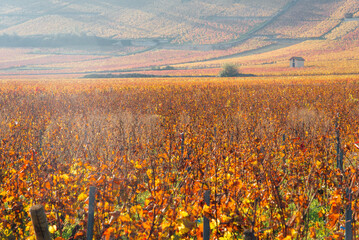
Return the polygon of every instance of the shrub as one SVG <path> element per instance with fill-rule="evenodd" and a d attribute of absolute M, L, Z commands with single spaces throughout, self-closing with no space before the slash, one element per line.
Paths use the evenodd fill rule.
<path fill-rule="evenodd" d="M 238 69 L 237 65 L 233 64 L 225 64 L 222 69 L 220 73 L 219 72 L 219 77 L 235 77 L 240 75 L 238 71 Z"/>
<path fill-rule="evenodd" d="M 165 67 L 161 69 L 165 70 L 172 70 L 176 69 L 172 66 L 168 65 Z"/>

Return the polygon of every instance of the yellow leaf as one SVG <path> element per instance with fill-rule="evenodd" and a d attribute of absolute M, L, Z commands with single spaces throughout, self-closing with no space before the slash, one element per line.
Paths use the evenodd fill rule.
<path fill-rule="evenodd" d="M 57 226 L 55 225 L 51 225 L 53 226 L 49 226 L 49 232 L 53 234 L 53 233 L 57 231 Z"/>
<path fill-rule="evenodd" d="M 203 206 L 203 211 L 202 211 L 204 216 L 208 217 L 206 218 L 212 218 L 210 216 L 211 214 L 211 210 L 210 206 L 206 205 Z"/>
<path fill-rule="evenodd" d="M 317 167 L 320 167 L 321 163 L 318 159 L 316 162 Z"/>
<path fill-rule="evenodd" d="M 225 232 L 224 236 L 219 238 L 219 240 L 230 240 L 234 239 L 234 237 L 232 233 L 227 231 L 228 232 Z"/>
<path fill-rule="evenodd" d="M 182 223 L 178 226 L 179 234 L 180 235 L 182 235 L 187 233 L 191 230 L 185 226 L 184 223 Z"/>
<path fill-rule="evenodd" d="M 66 174 L 62 174 L 61 177 L 62 178 L 66 181 L 70 180 L 69 179 L 69 176 Z"/>
<path fill-rule="evenodd" d="M 148 177 L 151 178 L 152 174 L 152 169 L 148 169 L 146 172 Z"/>
<path fill-rule="evenodd" d="M 190 215 L 185 211 L 180 211 L 180 216 L 181 218 L 185 218 L 186 217 Z"/>
<path fill-rule="evenodd" d="M 81 193 L 78 197 L 78 201 L 82 201 L 86 199 L 87 197 L 87 195 L 83 193 Z"/>
<path fill-rule="evenodd" d="M 223 222 L 229 222 L 232 218 L 224 214 L 223 213 L 220 217 Z"/>
<path fill-rule="evenodd" d="M 212 229 L 212 230 L 216 228 L 220 225 L 220 223 L 219 219 L 215 220 L 216 219 L 212 219 L 210 223 L 210 229 Z"/>
<path fill-rule="evenodd" d="M 163 230 L 164 230 L 171 226 L 171 223 L 169 222 L 165 219 L 162 223 L 161 226 Z"/>

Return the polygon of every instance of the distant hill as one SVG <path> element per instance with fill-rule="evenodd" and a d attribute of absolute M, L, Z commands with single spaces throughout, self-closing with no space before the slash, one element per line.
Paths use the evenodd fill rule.
<path fill-rule="evenodd" d="M 94 0 L 90 1 L 78 0 L 74 1 L 40 0 L 29 1 L 25 0 L 14 0 L 0 5 L 1 20 L 0 25 L 0 34 L 17 35 L 21 36 L 70 34 L 75 35 L 93 35 L 99 37 L 119 39 L 131 39 L 162 38 L 169 39 L 174 43 L 192 43 L 205 44 L 232 40 L 240 37 L 254 27 L 263 23 L 287 4 L 289 0 L 273 0 L 269 1 L 257 0 L 176 0 Z"/>
<path fill-rule="evenodd" d="M 339 24 L 341 19 L 348 13 L 355 14 L 358 10 L 358 4 L 356 0 L 263 0 L 125 0 L 94 0 L 90 1 L 80 0 L 73 1 L 43 0 L 15 0 L 0 4 L 0 35 L 36 36 L 71 35 L 85 35 L 115 39 L 152 39 L 156 38 L 165 39 L 172 43 L 181 44 L 185 43 L 204 44 L 212 44 L 222 42 L 228 42 L 242 38 L 255 31 L 256 35 L 284 38 L 299 38 L 320 37 Z"/>
<path fill-rule="evenodd" d="M 0 70 L 8 72 L 18 71 L 36 73 L 40 72 L 49 73 L 69 72 L 90 73 L 92 69 L 107 71 L 113 70 L 154 68 L 158 66 L 235 58 L 282 49 L 309 41 L 343 41 L 346 50 L 357 45 L 359 34 L 359 7 L 358 0 L 212 0 L 60 0 L 13 0 L 0 4 L 0 47 L 5 59 L 0 61 Z M 8 49 L 18 49 L 12 51 L 13 55 L 7 54 Z"/>

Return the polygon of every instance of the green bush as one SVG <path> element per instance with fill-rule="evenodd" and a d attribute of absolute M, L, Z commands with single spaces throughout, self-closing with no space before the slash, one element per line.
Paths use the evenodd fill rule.
<path fill-rule="evenodd" d="M 238 73 L 238 69 L 237 65 L 233 64 L 225 64 L 225 66 L 224 64 L 220 73 L 219 72 L 219 77 L 235 77 L 240 75 L 239 71 Z"/>

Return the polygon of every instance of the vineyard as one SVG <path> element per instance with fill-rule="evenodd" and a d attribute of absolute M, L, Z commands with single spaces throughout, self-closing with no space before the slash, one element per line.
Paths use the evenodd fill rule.
<path fill-rule="evenodd" d="M 194 61 L 202 61 L 208 58 L 215 58 L 230 54 L 234 54 L 254 49 L 268 45 L 271 41 L 266 41 L 262 38 L 253 38 L 238 46 L 222 50 L 203 51 L 195 50 L 187 50 L 165 49 L 156 50 L 140 53 L 134 55 L 117 52 L 115 56 L 106 52 L 102 53 L 90 53 L 83 51 L 72 52 L 60 54 L 58 53 L 59 49 L 52 50 L 47 49 L 34 53 L 28 49 L 0 49 L 3 54 L 10 57 L 0 58 L 0 71 L 4 74 L 12 74 L 21 72 L 23 76 L 37 73 L 48 74 L 75 73 L 97 72 L 106 71 L 127 70 L 165 65 L 175 64 L 179 62 Z"/>
<path fill-rule="evenodd" d="M 275 34 L 282 38 L 301 38 L 320 37 L 324 35 L 338 24 L 339 24 L 344 17 L 346 13 L 353 11 L 357 9 L 357 2 L 354 0 L 350 0 L 338 2 L 329 2 L 321 1 L 313 3 L 307 0 L 304 0 L 288 11 L 272 24 L 261 31 L 261 34 Z M 307 13 L 311 12 L 311 14 Z"/>
<path fill-rule="evenodd" d="M 0 6 L 0 10 L 2 23 L 0 27 L 0 35 L 5 34 L 24 36 L 38 35 L 77 34 L 87 33 L 93 35 L 109 38 L 122 39 L 155 38 L 166 38 L 173 39 L 173 43 L 190 43 L 203 44 L 223 42 L 237 38 L 255 25 L 264 21 L 265 17 L 269 17 L 278 11 L 289 0 L 277 0 L 266 3 L 257 0 L 240 3 L 222 0 L 218 1 L 198 1 L 160 0 L 138 1 L 134 3 L 128 0 L 120 2 L 106 0 L 101 2 L 71 1 L 49 1 L 37 0 L 30 3 L 20 0 Z M 207 20 L 213 16 L 228 17 L 239 16 L 252 18 L 232 21 L 214 20 Z"/>
<path fill-rule="evenodd" d="M 46 212 L 52 236 L 57 239 L 84 239 L 86 234 L 89 187 L 97 186 L 94 239 L 202 239 L 203 217 L 210 219 L 211 239 L 243 239 L 245 234 L 253 233 L 260 239 L 342 239 L 347 226 L 345 214 L 351 209 L 353 232 L 357 238 L 358 193 L 359 87 L 359 78 L 355 76 L 327 76 L 323 77 L 290 77 L 235 79 L 206 79 L 186 78 L 180 79 L 118 80 L 114 79 L 92 80 L 2 80 L 0 84 L 0 159 L 0 239 L 35 239 L 29 215 L 31 205 L 42 204 Z M 204 205 L 203 194 L 210 189 L 210 206 Z"/>
<path fill-rule="evenodd" d="M 172 65 L 177 68 L 198 69 L 208 68 L 208 72 L 213 72 L 213 69 L 220 68 L 223 64 L 234 62 L 241 66 L 241 72 L 248 74 L 252 73 L 259 76 L 270 76 L 274 75 L 278 76 L 291 75 L 314 75 L 357 74 L 359 59 L 357 54 L 359 45 L 359 41 L 357 41 L 359 34 L 358 24 L 355 22 L 345 22 L 337 28 L 340 28 L 327 35 L 327 39 L 319 40 L 309 40 L 286 47 L 274 50 L 246 56 L 235 56 L 230 58 L 216 59 L 208 61 L 187 63 L 183 64 L 178 64 Z M 306 61 L 304 68 L 294 69 L 289 69 L 288 60 L 293 56 L 302 56 Z M 348 29 L 356 29 L 348 33 Z"/>

